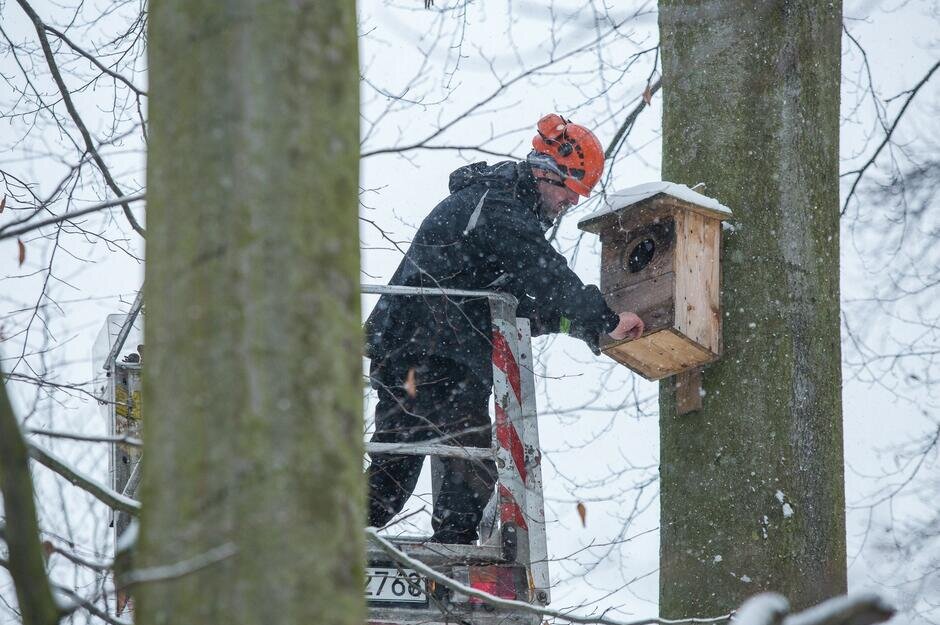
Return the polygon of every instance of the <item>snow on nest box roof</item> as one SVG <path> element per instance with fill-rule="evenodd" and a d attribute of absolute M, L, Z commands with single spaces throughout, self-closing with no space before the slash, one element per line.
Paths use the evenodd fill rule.
<path fill-rule="evenodd" d="M 590 231 L 596 231 L 606 215 L 611 215 L 625 208 L 640 204 L 644 204 L 660 195 L 669 196 L 689 205 L 688 208 L 717 219 L 731 219 L 732 211 L 715 199 L 706 196 L 694 191 L 685 185 L 663 181 L 658 181 L 632 187 L 608 194 L 599 210 L 581 219 L 578 224 L 579 228 Z"/>

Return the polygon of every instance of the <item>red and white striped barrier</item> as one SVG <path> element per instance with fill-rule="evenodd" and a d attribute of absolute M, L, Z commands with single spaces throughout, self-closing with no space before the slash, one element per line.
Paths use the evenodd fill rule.
<path fill-rule="evenodd" d="M 497 317 L 493 321 L 493 376 L 495 403 L 497 445 L 507 453 L 500 454 L 502 461 L 498 464 L 499 482 L 499 513 L 501 526 L 513 525 L 517 533 L 516 540 L 517 549 L 516 561 L 527 562 L 527 541 L 528 524 L 525 513 L 527 469 L 525 451 L 520 434 L 522 426 L 522 399 L 518 358 L 518 339 L 516 327 Z"/>

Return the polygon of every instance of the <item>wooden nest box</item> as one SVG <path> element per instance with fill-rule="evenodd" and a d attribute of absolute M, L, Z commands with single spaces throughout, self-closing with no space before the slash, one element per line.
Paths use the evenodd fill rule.
<path fill-rule="evenodd" d="M 605 208 L 579 221 L 579 228 L 599 235 L 602 244 L 600 286 L 609 306 L 617 312 L 635 311 L 645 323 L 644 335 L 634 340 L 615 341 L 603 334 L 600 346 L 604 353 L 650 380 L 656 380 L 697 368 L 718 358 L 721 351 L 721 331 L 719 251 L 722 221 L 732 218 L 731 211 L 716 201 L 693 191 L 686 186 L 665 182 L 657 182 L 631 188 L 608 196 Z"/>

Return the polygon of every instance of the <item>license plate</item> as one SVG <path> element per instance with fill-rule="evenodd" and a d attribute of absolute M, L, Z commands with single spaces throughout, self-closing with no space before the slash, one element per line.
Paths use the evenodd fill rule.
<path fill-rule="evenodd" d="M 428 599 L 425 593 L 426 581 L 415 571 L 411 569 L 400 569 L 392 567 L 366 567 L 365 597 L 369 603 L 402 603 L 428 605 Z"/>

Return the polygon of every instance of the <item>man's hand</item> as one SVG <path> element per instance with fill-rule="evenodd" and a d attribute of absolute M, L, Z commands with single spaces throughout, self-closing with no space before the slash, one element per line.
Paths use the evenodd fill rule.
<path fill-rule="evenodd" d="M 622 340 L 628 338 L 635 339 L 641 336 L 644 330 L 644 323 L 634 312 L 621 312 L 619 315 L 620 320 L 616 328 L 608 334 L 613 340 Z"/>

